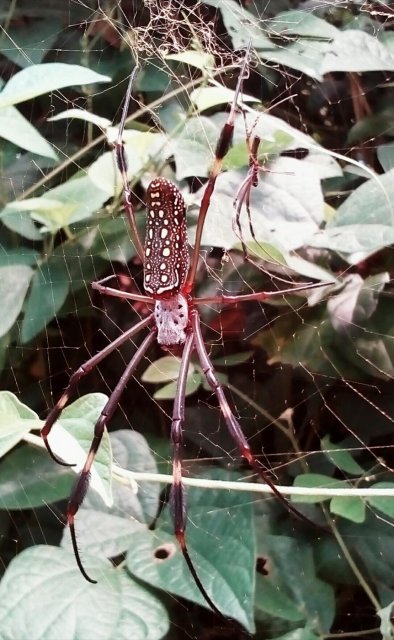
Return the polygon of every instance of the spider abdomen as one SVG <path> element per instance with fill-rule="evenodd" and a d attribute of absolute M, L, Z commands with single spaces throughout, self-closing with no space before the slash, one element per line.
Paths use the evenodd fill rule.
<path fill-rule="evenodd" d="M 186 207 L 182 194 L 172 182 L 160 176 L 152 181 L 147 190 L 147 219 L 145 244 L 144 285 L 145 291 L 154 297 L 169 298 L 180 291 L 185 282 L 189 267 L 189 256 L 187 242 Z"/>

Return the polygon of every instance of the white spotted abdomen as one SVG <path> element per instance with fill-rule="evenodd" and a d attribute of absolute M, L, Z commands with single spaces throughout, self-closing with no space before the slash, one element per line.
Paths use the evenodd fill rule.
<path fill-rule="evenodd" d="M 176 186 L 170 180 L 160 177 L 153 180 L 147 188 L 147 218 L 145 242 L 144 269 L 144 288 L 146 292 L 156 298 L 169 298 L 180 291 L 185 283 L 189 267 L 189 258 L 186 219 L 186 206 L 182 195 Z"/>

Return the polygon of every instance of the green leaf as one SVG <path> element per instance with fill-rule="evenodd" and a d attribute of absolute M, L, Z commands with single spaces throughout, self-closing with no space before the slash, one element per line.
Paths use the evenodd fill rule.
<path fill-rule="evenodd" d="M 54 122 L 66 119 L 75 119 L 80 120 L 91 123 L 95 125 L 104 131 L 111 125 L 111 121 L 109 119 L 99 116 L 84 109 L 68 109 L 68 110 L 58 113 L 54 116 L 48 119 L 49 122 Z"/>
<path fill-rule="evenodd" d="M 76 247 L 74 242 L 63 242 L 56 247 L 51 257 L 61 261 L 66 265 L 68 272 L 68 280 L 70 288 L 70 292 L 77 292 L 81 290 L 90 290 L 90 283 L 97 278 L 106 267 L 106 263 L 97 256 L 92 261 L 92 255 L 95 255 L 89 250 L 92 245 L 88 240 L 100 231 L 96 228 L 92 230 L 92 235 L 88 234 L 84 237 L 85 242 L 83 248 L 78 247 L 78 260 L 75 259 L 76 253 Z M 76 301 L 69 298 L 64 307 L 68 306 L 66 313 L 74 314 Z M 92 309 L 90 304 L 88 309 L 85 308 L 88 313 Z"/>
<path fill-rule="evenodd" d="M 3 224 L 9 229 L 29 240 L 38 241 L 42 241 L 43 237 L 39 230 L 31 218 L 30 213 L 30 208 L 26 211 L 23 210 L 22 202 L 18 203 L 9 203 L 0 211 L 0 218 Z"/>
<path fill-rule="evenodd" d="M 310 12 L 290 11 L 278 15 L 276 25 L 280 25 L 284 31 L 281 42 L 277 46 L 272 39 L 257 45 L 258 53 L 262 59 L 281 64 L 302 72 L 317 80 L 323 80 L 321 66 L 326 54 L 330 49 L 330 39 L 338 32 L 333 26 L 315 16 Z M 299 36 L 295 38 L 292 34 L 301 32 Z M 274 29 L 271 34 L 278 39 Z"/>
<path fill-rule="evenodd" d="M 162 134 L 153 133 L 149 131 L 142 132 L 131 130 L 126 130 L 122 137 L 125 144 L 125 153 L 127 157 L 127 176 L 130 181 L 134 181 L 136 177 L 153 158 L 158 162 L 162 159 L 164 163 L 170 153 L 170 149 L 166 147 L 166 137 Z M 122 188 L 122 183 L 120 174 L 116 167 L 115 159 L 113 151 L 109 151 L 100 155 L 91 165 L 88 169 L 87 174 L 90 181 L 99 191 L 103 191 L 108 197 L 120 192 Z M 116 139 L 119 129 L 110 127 L 107 131 L 107 138 L 109 143 L 113 144 Z"/>
<path fill-rule="evenodd" d="M 59 419 L 52 429 L 49 438 L 50 445 L 55 454 L 66 462 L 75 465 L 71 468 L 75 473 L 79 473 L 84 464 L 93 439 L 94 426 L 108 400 L 106 395 L 99 393 L 91 393 L 80 398 L 63 410 Z M 90 487 L 96 491 L 107 505 L 112 505 L 112 493 L 111 489 L 112 475 L 112 454 L 110 441 L 106 428 L 91 470 Z"/>
<path fill-rule="evenodd" d="M 126 264 L 129 260 L 137 254 L 130 234 L 130 227 L 127 217 L 108 218 L 100 221 L 98 225 L 92 231 L 89 235 L 83 238 L 83 246 L 88 255 L 100 256 L 104 260 Z M 97 272 L 92 274 L 90 280 L 97 279 Z M 97 259 L 94 260 L 94 267 L 96 268 Z M 75 283 L 73 278 L 73 288 Z"/>
<path fill-rule="evenodd" d="M 86 507 L 85 500 L 75 519 L 75 526 L 77 535 L 78 547 L 84 556 L 88 554 L 101 559 L 117 557 L 126 551 L 138 533 L 148 534 L 147 526 L 139 522 L 126 512 L 123 516 L 106 513 L 100 509 L 94 510 L 91 506 Z M 73 555 L 72 543 L 69 530 L 66 526 L 63 532 L 61 546 Z M 128 487 L 129 492 L 132 493 L 132 488 Z"/>
<path fill-rule="evenodd" d="M 288 266 L 287 261 L 283 254 L 273 245 L 265 242 L 257 242 L 248 240 L 245 244 L 248 252 L 252 257 L 255 256 L 264 260 L 270 265 L 275 265 Z M 240 242 L 235 248 L 242 251 L 242 245 Z"/>
<path fill-rule="evenodd" d="M 353 274 L 344 278 L 345 286 L 337 295 L 332 296 L 328 302 L 327 307 L 333 327 L 341 334 L 347 334 L 354 331 L 356 325 L 357 329 L 366 324 L 367 320 L 373 315 L 377 308 L 381 292 L 391 277 L 386 273 L 381 273 L 370 277 L 365 280 L 358 274 Z"/>
<path fill-rule="evenodd" d="M 17 444 L 21 441 L 26 434 L 33 429 L 37 429 L 42 426 L 42 422 L 36 413 L 20 402 L 14 394 L 8 391 L 0 391 L 0 458 Z"/>
<path fill-rule="evenodd" d="M 250 496 L 215 490 L 189 489 L 188 494 L 188 507 L 189 519 L 186 537 L 190 555 L 204 586 L 219 609 L 225 615 L 237 620 L 252 633 L 254 632 L 253 607 L 255 580 L 255 546 L 252 501 Z M 174 536 L 167 532 L 174 529 L 168 512 L 161 517 L 166 519 L 165 527 L 160 519 L 160 527 L 148 536 L 143 533 L 137 534 L 134 538 L 127 555 L 127 565 L 130 572 L 137 577 L 153 586 L 198 603 L 207 607 L 192 578 Z"/>
<path fill-rule="evenodd" d="M 335 601 L 333 587 L 322 580 L 317 575 L 317 568 L 315 564 L 313 549 L 309 542 L 305 542 L 299 537 L 295 539 L 286 536 L 266 534 L 257 530 L 258 542 L 258 556 L 267 560 L 268 574 L 260 579 L 260 590 L 259 607 L 267 612 L 284 619 L 296 621 L 303 620 L 310 630 L 320 634 L 329 632 L 335 616 Z M 265 589 L 271 593 L 275 587 L 277 591 L 277 599 L 269 601 L 266 610 L 263 595 Z M 298 617 L 296 617 L 296 611 L 300 612 Z"/>
<path fill-rule="evenodd" d="M 275 640 L 319 640 L 321 636 L 313 633 L 307 628 L 302 629 L 296 629 L 290 632 L 280 636 L 276 637 Z"/>
<path fill-rule="evenodd" d="M 161 488 L 158 482 L 138 481 L 138 485 L 132 480 L 127 480 L 118 467 L 134 472 L 139 472 L 152 475 L 158 472 L 155 458 L 146 440 L 140 433 L 126 429 L 122 429 L 110 434 L 111 446 L 113 450 L 113 458 L 117 466 L 113 470 L 113 504 L 105 506 L 95 493 L 91 493 L 84 504 L 87 509 L 93 508 L 125 518 L 132 518 L 142 523 L 149 525 L 157 514 L 157 509 L 159 505 Z"/>
<path fill-rule="evenodd" d="M 252 351 L 243 352 L 232 354 L 220 358 L 216 358 L 211 362 L 216 366 L 226 366 L 224 367 L 234 366 L 248 362 L 255 353 Z"/>
<path fill-rule="evenodd" d="M 377 611 L 377 615 L 378 615 L 381 621 L 380 627 L 380 631 L 382 635 L 382 640 L 392 640 L 394 636 L 394 627 L 392 618 L 393 606 L 393 601 L 389 605 Z"/>
<path fill-rule="evenodd" d="M 187 378 L 185 392 L 186 398 L 196 392 L 204 380 L 199 372 L 189 372 Z M 157 390 L 152 396 L 157 400 L 171 400 L 175 398 L 176 393 L 177 383 L 175 382 L 171 382 Z"/>
<path fill-rule="evenodd" d="M 108 199 L 110 194 L 101 189 L 91 181 L 87 175 L 72 179 L 46 192 L 43 196 L 10 203 L 2 210 L 1 215 L 8 226 L 30 239 L 41 239 L 43 233 L 55 234 L 63 228 L 89 218 L 99 210 Z M 26 228 L 25 216 L 26 212 L 30 212 L 30 217 L 40 225 L 40 230 L 34 224 Z M 19 221 L 17 225 L 11 220 L 22 217 L 23 224 Z"/>
<path fill-rule="evenodd" d="M 159 383 L 166 382 L 169 380 L 176 380 L 179 374 L 180 358 L 173 356 L 165 356 L 151 363 L 141 376 L 142 381 L 150 383 Z"/>
<path fill-rule="evenodd" d="M 318 80 L 322 80 L 321 66 L 325 55 L 330 49 L 332 41 L 340 31 L 326 21 L 316 16 L 311 11 L 283 11 L 275 17 L 266 22 L 267 34 L 274 37 L 270 40 L 267 36 L 265 42 L 253 42 L 261 58 L 296 69 Z M 282 33 L 282 42 L 276 43 Z"/>
<path fill-rule="evenodd" d="M 271 580 L 269 576 L 264 576 L 257 574 L 255 605 L 258 616 L 260 611 L 278 618 L 294 622 L 304 621 L 304 616 L 297 604 L 290 596 L 286 594 L 285 590 L 275 583 L 275 580 Z"/>
<path fill-rule="evenodd" d="M 16 73 L 6 84 L 3 90 L 0 94 L 0 107 L 4 107 L 26 101 L 39 95 L 67 87 L 77 85 L 85 85 L 100 82 L 109 82 L 111 78 L 99 74 L 85 67 L 61 63 L 43 63 L 38 65 L 32 65 Z"/>
<path fill-rule="evenodd" d="M 309 239 L 309 243 L 312 247 L 321 248 L 325 248 L 343 255 L 349 264 L 357 264 L 379 250 L 394 243 L 394 230 L 390 225 L 362 223 L 360 224 L 352 224 L 335 227 L 328 227 L 313 236 Z M 352 195 L 357 194 L 356 190 Z M 359 214 L 363 214 L 362 209 Z"/>
<path fill-rule="evenodd" d="M 394 56 L 386 46 L 376 37 L 360 30 L 347 29 L 343 31 L 338 31 L 335 38 L 330 46 L 330 50 L 325 56 L 320 69 L 322 75 L 333 72 L 347 72 L 390 71 L 394 71 Z"/>
<path fill-rule="evenodd" d="M 228 376 L 226 373 L 215 371 L 215 375 L 218 381 L 222 386 L 226 386 L 228 382 Z M 205 390 L 211 393 L 212 393 L 212 388 L 205 376 L 201 372 L 201 377 L 202 385 L 204 389 Z"/>
<path fill-rule="evenodd" d="M 344 447 L 339 444 L 332 443 L 329 435 L 326 436 L 321 439 L 321 449 L 325 455 L 335 467 L 336 467 L 347 473 L 354 475 L 364 475 L 364 470 L 354 459 L 349 451 L 344 449 Z"/>
<path fill-rule="evenodd" d="M 124 517 L 134 517 L 139 521 L 150 525 L 157 514 L 161 489 L 160 485 L 156 482 L 139 481 L 136 493 L 130 490 L 130 486 L 123 483 L 115 483 L 114 490 L 114 504 L 111 508 L 112 513 L 116 512 Z M 117 431 L 110 436 L 114 459 L 118 465 L 126 469 L 137 472 L 143 472 L 152 474 L 157 473 L 157 467 L 156 460 L 148 443 L 142 435 L 129 429 L 122 429 Z"/>
<path fill-rule="evenodd" d="M 99 210 L 108 199 L 109 194 L 92 182 L 88 175 L 77 178 L 74 178 L 46 192 L 42 197 L 44 199 L 48 198 L 59 201 L 59 207 L 51 211 L 46 208 L 42 210 L 37 210 L 32 207 L 32 217 L 42 225 L 41 232 L 47 232 L 54 234 L 64 227 L 68 226 L 89 218 Z"/>
<path fill-rule="evenodd" d="M 383 145 L 380 145 L 377 149 L 377 156 L 379 161 L 385 172 L 387 172 L 394 168 L 394 141 Z"/>
<path fill-rule="evenodd" d="M 212 162 L 212 148 L 214 148 L 220 132 L 220 128 L 209 118 L 201 116 L 189 118 L 183 125 L 179 134 L 175 136 L 169 145 L 173 153 L 176 165 L 176 178 L 180 181 L 193 176 L 208 177 Z"/>
<path fill-rule="evenodd" d="M 347 144 L 351 146 L 375 137 L 384 136 L 394 136 L 394 122 L 393 124 L 394 108 L 391 106 L 386 106 L 377 112 L 365 117 L 360 120 L 356 121 L 354 125 L 349 130 L 347 138 Z M 392 165 L 383 168 L 387 171 L 394 167 Z M 378 146 L 377 154 L 380 162 L 382 162 L 379 156 L 379 148 Z M 346 167 L 347 172 L 350 168 Z M 387 164 L 390 165 L 389 161 Z"/>
<path fill-rule="evenodd" d="M 331 499 L 330 504 L 330 512 L 336 515 L 342 516 L 344 518 L 353 522 L 360 523 L 365 522 L 366 512 L 366 503 L 364 499 L 356 496 L 340 497 L 336 496 Z"/>
<path fill-rule="evenodd" d="M 166 611 L 157 598 L 131 579 L 124 571 L 111 567 L 108 563 L 90 556 L 84 557 L 84 563 L 89 573 L 99 578 L 98 584 L 92 586 L 82 578 L 71 554 L 62 549 L 48 546 L 36 546 L 21 553 L 12 561 L 0 584 L 0 623 L 3 636 L 10 640 L 51 640 L 57 638 L 64 640 L 105 640 L 112 638 L 118 640 L 159 640 L 167 633 L 169 624 Z"/>
<path fill-rule="evenodd" d="M 170 381 L 176 381 L 178 377 L 179 373 L 180 362 L 181 362 L 180 358 L 171 355 L 162 357 L 151 363 L 141 376 L 141 378 L 144 382 L 153 383 L 160 383 Z M 190 365 L 189 371 L 195 372 L 193 365 Z"/>
<path fill-rule="evenodd" d="M 0 267 L 6 266 L 17 265 L 21 264 L 28 266 L 36 265 L 40 257 L 40 254 L 34 250 L 24 247 L 22 253 L 20 248 L 11 249 L 7 247 L 0 247 Z"/>
<path fill-rule="evenodd" d="M 311 488 L 344 488 L 350 485 L 346 482 L 337 480 L 325 475 L 316 473 L 308 473 L 299 475 L 294 479 L 294 487 Z M 292 502 L 315 503 L 323 502 L 329 499 L 329 496 L 320 495 L 295 495 L 291 497 Z"/>
<path fill-rule="evenodd" d="M 25 23 L 22 30 L 18 21 L 11 21 L 7 28 L 7 45 L 4 49 L 3 55 L 13 62 L 17 66 L 23 68 L 35 64 L 39 64 L 52 48 L 62 27 L 62 21 L 47 14 L 44 19 L 44 12 L 39 17 L 35 16 L 32 20 Z"/>
<path fill-rule="evenodd" d="M 213 69 L 215 65 L 215 61 L 214 56 L 202 50 L 201 51 L 193 50 L 185 50 L 180 53 L 170 54 L 165 56 L 165 60 L 171 60 L 186 64 L 200 69 L 204 72 Z"/>
<path fill-rule="evenodd" d="M 7 312 L 0 315 L 0 336 L 6 334 L 13 325 L 18 317 L 23 305 L 25 297 L 29 287 L 30 281 L 33 276 L 34 272 L 29 266 L 23 265 L 13 265 L 11 266 L 5 266 L 0 268 L 0 298 L 3 308 Z"/>
<path fill-rule="evenodd" d="M 278 34 L 284 34 L 286 36 L 292 35 L 305 36 L 309 38 L 315 38 L 314 42 L 320 39 L 330 41 L 338 35 L 339 30 L 327 21 L 315 15 L 309 11 L 292 10 L 281 12 L 267 22 L 272 36 L 278 36 Z"/>
<path fill-rule="evenodd" d="M 190 99 L 196 108 L 198 112 L 201 112 L 223 104 L 230 104 L 233 102 L 235 95 L 235 91 L 226 88 L 222 86 L 216 87 L 201 87 L 191 92 Z M 242 94 L 242 101 L 255 103 L 259 101 L 253 96 Z"/>
<path fill-rule="evenodd" d="M 379 511 L 392 518 L 394 518 L 394 501 L 393 497 L 379 497 L 375 496 L 367 499 L 368 503 L 373 507 L 379 510 Z M 394 489 L 394 482 L 379 482 L 374 484 L 369 488 L 374 489 L 384 489 L 382 488 Z"/>
<path fill-rule="evenodd" d="M 36 154 L 56 160 L 58 159 L 56 154 L 52 147 L 30 122 L 20 114 L 18 110 L 11 106 L 0 108 L 0 136 L 17 146 Z"/>
<path fill-rule="evenodd" d="M 341 227 L 347 225 L 363 224 L 364 225 L 390 225 L 392 222 L 393 211 L 392 210 L 392 199 L 394 195 L 394 188 L 393 184 L 394 174 L 394 169 L 382 175 L 376 177 L 365 182 L 354 191 L 337 210 L 334 218 L 328 223 L 327 227 Z"/>
<path fill-rule="evenodd" d="M 55 257 L 47 262 L 42 263 L 36 271 L 32 280 L 32 285 L 24 309 L 24 316 L 22 324 L 21 336 L 22 342 L 28 342 L 47 326 L 46 325 L 55 317 L 67 298 L 69 290 L 69 273 L 63 260 L 59 260 Z"/>
<path fill-rule="evenodd" d="M 279 157 L 270 167 L 272 171 L 261 176 L 258 185 L 252 189 L 250 200 L 251 219 L 255 237 L 258 242 L 273 245 L 280 254 L 286 251 L 291 251 L 309 243 L 310 238 L 317 232 L 324 217 L 324 204 L 319 175 L 316 169 L 312 164 L 289 157 Z M 232 229 L 231 221 L 234 216 L 234 197 L 246 176 L 244 171 L 229 171 L 218 176 L 203 232 L 202 244 L 206 246 L 218 246 L 229 249 L 239 245 L 239 238 Z M 245 242 L 252 240 L 246 210 L 243 206 L 240 217 Z M 201 189 L 196 196 L 196 201 L 204 195 Z"/>
<path fill-rule="evenodd" d="M 76 522 L 78 545 L 81 550 L 97 557 L 115 557 L 125 552 L 131 544 L 136 532 L 147 532 L 147 527 L 155 518 L 159 505 L 160 487 L 159 483 L 138 481 L 138 485 L 126 482 L 124 476 L 119 477 L 114 469 L 113 476 L 113 502 L 112 506 L 106 506 L 98 494 L 94 492 L 88 492 L 80 510 Z M 111 437 L 114 458 L 119 466 L 133 471 L 148 473 L 157 473 L 157 466 L 146 441 L 139 433 L 124 429 L 116 431 Z M 69 532 L 65 528 L 62 541 L 62 546 L 72 551 Z"/>
<path fill-rule="evenodd" d="M 33 449 L 29 446 L 23 446 L 10 453 L 0 463 L 0 509 L 15 510 L 37 508 L 69 497 L 74 481 L 74 475 L 70 470 L 58 465 L 51 459 L 46 451 Z"/>
<path fill-rule="evenodd" d="M 383 175 L 367 181 L 355 190 L 337 210 L 333 219 L 328 222 L 326 228 L 313 236 L 310 240 L 311 245 L 317 247 L 325 247 L 346 254 L 346 259 L 350 264 L 357 263 L 373 253 L 394 242 L 394 232 L 392 223 L 393 215 L 392 203 L 394 199 L 394 168 Z"/>

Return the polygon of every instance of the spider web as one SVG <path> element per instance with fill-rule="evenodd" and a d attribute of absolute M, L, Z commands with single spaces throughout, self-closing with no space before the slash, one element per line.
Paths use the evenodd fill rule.
<path fill-rule="evenodd" d="M 76 2 L 69 5 L 71 19 L 60 8 L 53 14 L 61 26 L 41 49 L 52 61 L 82 62 L 97 69 L 101 60 L 106 74 L 113 76 L 110 90 L 103 84 L 76 100 L 62 89 L 39 107 L 49 116 L 69 108 L 82 108 L 118 123 L 132 59 L 142 66 L 134 87 L 131 112 L 142 131 L 157 135 L 148 155 L 141 151 L 133 185 L 138 224 L 143 228 L 143 192 L 152 177 L 161 174 L 180 183 L 189 201 L 191 241 L 199 201 L 219 131 L 227 115 L 222 97 L 199 108 L 206 98 L 200 86 L 234 91 L 247 40 L 257 38 L 256 29 L 275 46 L 275 52 L 253 58 L 242 96 L 245 115 L 237 114 L 233 148 L 219 178 L 204 234 L 197 280 L 199 296 L 289 288 L 283 282 L 318 280 L 324 271 L 346 282 L 346 289 L 332 287 L 328 304 L 318 289 L 306 298 L 270 299 L 269 305 L 255 302 L 222 308 L 213 304 L 201 309 L 205 341 L 227 388 L 227 395 L 256 455 L 281 485 L 308 471 L 350 481 L 350 487 L 392 480 L 393 407 L 392 407 L 390 289 L 392 250 L 383 241 L 375 252 L 341 251 L 335 243 L 306 246 L 297 238 L 303 234 L 302 219 L 291 218 L 285 202 L 273 199 L 290 184 L 296 167 L 324 190 L 324 220 L 313 220 L 316 191 L 310 191 L 309 223 L 317 228 L 328 224 L 347 196 L 369 177 L 365 166 L 382 173 L 376 151 L 393 135 L 375 86 L 390 86 L 390 69 L 359 74 L 351 68 L 329 71 L 321 80 L 307 66 L 320 56 L 325 36 L 313 34 L 300 43 L 279 11 L 302 10 L 308 15 L 335 24 L 346 18 L 348 28 L 359 29 L 377 42 L 389 41 L 393 7 L 382 2 L 121 2 L 111 8 Z M 8 227 L 4 230 L 4 251 L 15 251 L 28 263 L 33 249 L 40 252 L 42 284 L 58 306 L 53 318 L 28 339 L 19 316 L 10 339 L 5 339 L 2 387 L 44 416 L 66 385 L 69 373 L 148 312 L 140 305 L 94 295 L 89 283 L 112 273 L 117 279 L 117 287 L 136 291 L 134 282 L 141 283 L 142 265 L 135 253 L 125 217 L 120 213 L 119 187 L 114 201 L 104 202 L 74 226 L 61 229 L 41 244 L 26 241 Z M 389 540 L 387 512 L 377 510 L 365 499 L 366 525 L 354 523 L 335 510 L 327 517 L 346 542 L 342 560 L 347 568 L 338 576 L 338 563 L 331 572 L 329 543 L 314 547 L 320 576 L 343 593 L 341 606 L 338 606 L 332 633 L 371 629 L 370 637 L 380 637 L 366 586 L 370 580 L 382 608 L 390 602 L 390 587 L 375 557 L 364 564 L 362 582 L 343 557 L 356 557 L 375 543 L 379 552 Z M 53 123 L 40 130 L 53 142 L 62 160 L 61 171 L 47 180 L 48 165 L 29 153 L 8 165 L 4 180 L 5 201 L 22 196 L 30 198 L 76 173 L 107 184 L 113 180 L 104 137 L 93 147 L 92 142 L 99 136 L 90 121 Z M 188 398 L 185 428 L 185 476 L 209 477 L 219 469 L 227 478 L 251 479 L 222 423 L 214 396 L 205 389 L 194 364 L 194 387 L 198 387 Z M 253 261 L 245 264 L 231 221 L 233 197 L 247 170 L 246 135 L 267 131 L 263 114 L 260 118 L 247 96 L 257 95 L 272 116 L 335 153 L 348 156 L 347 173 L 335 173 L 346 162 L 306 148 L 302 137 L 290 149 L 277 135 L 267 146 L 262 143 L 271 173 L 262 174 L 251 196 L 252 225 L 259 244 L 252 240 L 245 211 L 242 213 L 242 229 Z M 146 437 L 160 470 L 169 473 L 171 389 L 159 399 L 166 376 L 158 386 L 138 377 L 130 385 L 112 422 L 114 429 L 131 428 Z M 5 510 L 2 563 L 6 565 L 24 546 L 58 541 L 63 504 L 29 511 Z M 300 533 L 292 519 L 282 517 L 282 507 L 271 498 L 253 497 L 255 524 L 271 540 L 282 523 L 285 535 L 295 536 L 302 557 L 315 534 Z M 94 391 L 110 394 L 135 348 L 129 345 L 111 356 L 79 384 L 80 396 Z M 187 606 L 177 593 L 168 603 L 174 622 L 168 637 L 202 637 L 210 624 L 209 616 L 201 623 L 195 610 L 184 619 Z M 257 629 L 277 637 L 289 630 L 284 621 L 276 622 L 262 603 L 258 604 Z M 16 17 L 30 16 L 23 4 L 10 16 L 3 31 L 18 43 Z M 189 528 L 203 527 L 192 495 L 188 510 Z M 140 371 L 148 370 L 164 353 L 157 349 L 149 353 Z M 258 537 L 259 553 L 275 564 L 275 552 Z M 390 190 L 385 182 L 376 181 L 377 198 L 390 199 Z M 211 506 L 237 522 L 237 507 Z M 137 138 L 131 137 L 127 146 L 131 167 Z M 308 154 L 321 170 L 307 175 Z M 17 53 L 34 60 L 34 47 L 30 51 L 21 44 Z M 53 271 L 44 271 L 47 256 L 56 255 Z M 363 538 L 365 547 L 352 548 L 351 538 Z M 220 545 L 220 538 L 207 529 L 212 546 Z M 260 202 L 263 197 L 265 218 L 272 220 L 272 228 L 262 219 Z M 195 64 L 186 64 L 185 52 L 193 51 Z M 279 209 L 285 213 L 280 225 L 274 216 Z M 60 278 L 67 278 L 67 292 L 61 291 Z M 11 469 L 18 473 L 18 463 L 9 456 Z M 312 515 L 320 507 L 306 506 L 305 512 Z M 358 463 L 363 471 L 356 475 L 350 469 Z M 301 187 L 296 195 L 306 209 Z M 239 530 L 240 543 L 250 532 Z M 4 64 L 6 78 L 14 69 Z M 283 575 L 278 584 L 287 593 Z M 296 250 L 299 262 L 289 260 Z M 354 612 L 352 598 L 360 598 Z M 83 549 L 85 532 L 79 535 Z M 277 256 L 286 255 L 286 265 Z"/>

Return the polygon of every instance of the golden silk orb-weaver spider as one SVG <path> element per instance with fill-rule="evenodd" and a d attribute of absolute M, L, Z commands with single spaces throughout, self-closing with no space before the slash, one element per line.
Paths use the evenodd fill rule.
<path fill-rule="evenodd" d="M 131 76 L 124 104 L 118 137 L 115 146 L 116 163 L 122 177 L 125 210 L 133 232 L 136 248 L 144 267 L 144 294 L 130 293 L 108 286 L 109 277 L 92 284 L 93 288 L 102 294 L 145 303 L 151 311 L 148 316 L 134 325 L 82 365 L 71 376 L 68 386 L 48 416 L 41 433 L 48 451 L 56 462 L 68 466 L 52 450 L 48 440 L 51 429 L 75 390 L 80 379 L 94 369 L 103 359 L 144 330 L 149 331 L 128 364 L 108 400 L 95 426 L 93 439 L 84 465 L 76 481 L 67 508 L 67 520 L 70 530 L 75 557 L 79 568 L 86 580 L 94 582 L 84 569 L 77 545 L 75 529 L 75 517 L 83 501 L 89 484 L 90 472 L 106 426 L 118 405 L 121 394 L 150 347 L 156 342 L 166 350 L 176 347 L 181 350 L 181 360 L 172 414 L 171 437 L 173 452 L 173 481 L 171 501 L 175 534 L 190 572 L 199 590 L 209 607 L 219 614 L 221 613 L 202 583 L 188 550 L 185 537 L 186 525 L 185 493 L 182 482 L 182 448 L 185 417 L 185 395 L 188 370 L 192 354 L 195 352 L 207 382 L 216 396 L 220 410 L 230 435 L 240 454 L 260 478 L 271 487 L 272 492 L 298 517 L 308 521 L 278 490 L 254 455 L 227 398 L 223 387 L 214 370 L 202 333 L 199 306 L 206 304 L 237 304 L 247 301 L 263 301 L 271 297 L 301 291 L 322 284 L 302 285 L 280 291 L 251 293 L 243 295 L 216 295 L 209 297 L 196 297 L 193 290 L 199 258 L 203 228 L 217 177 L 221 170 L 223 159 L 231 146 L 235 115 L 243 80 L 247 77 L 248 56 L 246 55 L 240 73 L 232 106 L 217 143 L 212 169 L 204 191 L 198 215 L 194 247 L 189 260 L 185 202 L 177 186 L 163 177 L 157 177 L 149 184 L 146 194 L 146 234 L 144 246 L 138 235 L 127 176 L 127 159 L 122 137 L 131 96 L 132 80 Z M 242 206 L 243 197 L 248 198 L 249 191 L 244 188 L 238 195 L 238 207 Z M 257 178 L 251 172 L 251 187 Z"/>

